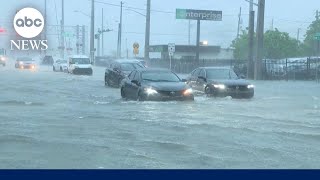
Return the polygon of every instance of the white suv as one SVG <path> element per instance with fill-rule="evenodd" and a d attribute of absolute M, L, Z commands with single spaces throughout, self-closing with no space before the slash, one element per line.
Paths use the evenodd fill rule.
<path fill-rule="evenodd" d="M 92 75 L 93 73 L 92 65 L 89 57 L 82 55 L 73 55 L 75 56 L 71 56 L 68 61 L 68 72 L 72 74 L 77 74 Z"/>

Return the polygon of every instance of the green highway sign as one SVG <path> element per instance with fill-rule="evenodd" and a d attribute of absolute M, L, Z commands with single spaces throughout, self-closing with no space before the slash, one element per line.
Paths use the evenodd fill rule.
<path fill-rule="evenodd" d="M 176 19 L 183 19 L 196 20 L 200 20 L 217 21 L 222 21 L 222 11 L 203 10 L 183 9 L 176 9 Z"/>

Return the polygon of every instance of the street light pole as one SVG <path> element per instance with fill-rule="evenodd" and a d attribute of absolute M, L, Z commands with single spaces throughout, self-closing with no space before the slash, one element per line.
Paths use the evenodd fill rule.
<path fill-rule="evenodd" d="M 102 32 L 101 41 L 102 41 L 101 44 L 101 56 L 104 56 L 104 35 Z M 102 25 L 101 29 L 104 30 L 104 10 L 102 7 L 102 24 L 101 27 Z"/>
<path fill-rule="evenodd" d="M 120 14 L 120 19 L 119 30 L 118 49 L 118 58 L 121 58 L 121 51 L 122 41 L 121 43 L 122 39 L 122 16 L 123 4 L 124 4 L 121 0 L 120 5 L 121 3 Z"/>
<path fill-rule="evenodd" d="M 94 63 L 95 50 L 94 47 L 94 37 L 95 39 L 94 30 L 94 7 L 95 9 L 94 4 L 94 0 L 91 0 L 91 23 L 90 38 L 90 53 L 91 63 Z"/>
<path fill-rule="evenodd" d="M 151 4 L 151 0 L 147 0 L 147 5 L 146 22 L 145 39 L 145 49 L 144 53 L 145 51 L 144 57 L 146 61 L 149 61 L 149 53 L 150 37 L 150 18 Z"/>

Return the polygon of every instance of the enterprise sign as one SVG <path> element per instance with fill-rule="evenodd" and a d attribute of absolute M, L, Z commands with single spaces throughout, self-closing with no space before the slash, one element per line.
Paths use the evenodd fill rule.
<path fill-rule="evenodd" d="M 200 20 L 217 21 L 222 21 L 222 11 L 216 11 L 206 10 L 202 10 L 184 9 L 176 9 L 176 19 L 183 19 L 196 20 Z"/>

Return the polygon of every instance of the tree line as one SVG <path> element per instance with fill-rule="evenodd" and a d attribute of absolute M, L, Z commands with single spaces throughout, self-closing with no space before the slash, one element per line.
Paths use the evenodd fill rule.
<path fill-rule="evenodd" d="M 278 59 L 294 57 L 299 57 L 314 56 L 319 54 L 318 45 L 319 41 L 315 37 L 317 33 L 320 33 L 320 18 L 316 16 L 316 19 L 309 26 L 302 42 L 297 39 L 290 37 L 289 33 L 279 31 L 276 27 L 275 29 L 266 31 L 264 35 L 264 58 L 269 59 Z M 240 36 L 234 40 L 232 42 L 231 46 L 234 50 L 234 57 L 237 59 L 247 59 L 248 57 L 249 48 L 248 45 L 249 35 L 247 30 L 244 30 Z"/>

